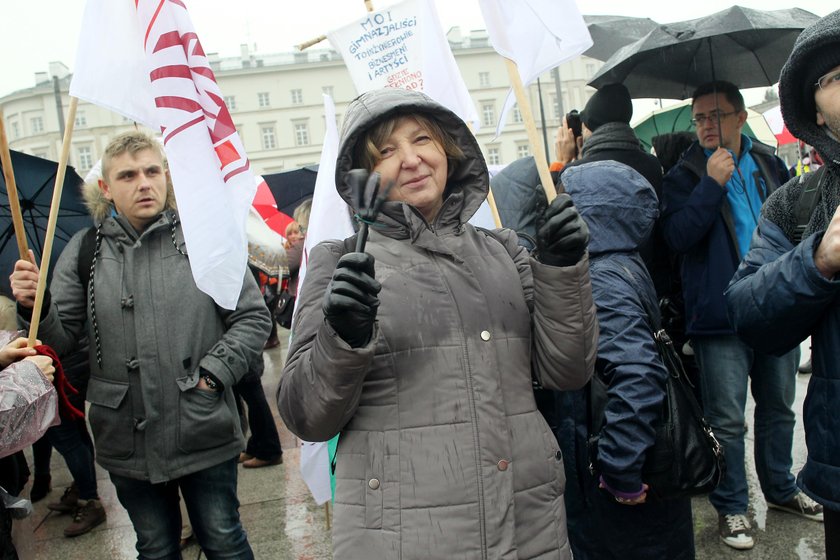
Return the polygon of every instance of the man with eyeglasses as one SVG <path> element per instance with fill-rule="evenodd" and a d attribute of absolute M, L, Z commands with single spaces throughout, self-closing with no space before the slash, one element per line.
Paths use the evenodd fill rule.
<path fill-rule="evenodd" d="M 748 489 L 745 465 L 745 411 L 748 380 L 756 403 L 754 422 L 756 472 L 768 506 L 821 521 L 823 509 L 798 490 L 791 472 L 796 372 L 799 360 L 798 347 L 778 356 L 754 350 L 739 339 L 728 317 L 724 291 L 748 249 L 765 199 L 789 178 L 787 168 L 771 148 L 741 133 L 747 117 L 743 98 L 735 85 L 728 82 L 715 82 L 699 86 L 692 98 L 692 118 L 698 137 L 663 180 L 662 221 L 665 242 L 681 257 L 681 279 L 685 305 L 686 333 L 690 338 L 699 365 L 704 413 L 724 448 L 727 470 L 723 480 L 709 498 L 719 515 L 719 537 L 730 547 L 743 550 L 754 547 L 753 529 L 748 514 Z"/>
<path fill-rule="evenodd" d="M 810 334 L 812 339 L 813 371 L 804 405 L 804 421 L 808 457 L 797 481 L 800 488 L 825 507 L 825 549 L 827 559 L 840 559 L 840 368 L 837 361 L 840 348 L 840 180 L 840 11 L 835 11 L 803 31 L 782 71 L 779 87 L 782 114 L 789 130 L 798 138 L 813 146 L 823 157 L 824 165 L 820 170 L 793 179 L 767 200 L 752 246 L 726 293 L 732 320 L 739 334 L 755 348 L 778 352 L 795 347 Z"/>

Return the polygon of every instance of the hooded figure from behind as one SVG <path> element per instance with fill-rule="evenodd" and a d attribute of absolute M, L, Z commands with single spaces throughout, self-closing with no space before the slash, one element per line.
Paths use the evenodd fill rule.
<path fill-rule="evenodd" d="M 590 272 L 600 332 L 595 372 L 609 385 L 605 427 L 602 432 L 598 449 L 600 480 L 590 474 L 587 454 L 588 422 L 588 389 L 558 393 L 556 408 L 561 419 L 558 437 L 566 459 L 564 464 L 567 476 L 566 500 L 570 541 L 575 559 L 694 559 L 693 533 L 690 498 L 662 501 L 647 493 L 641 473 L 647 450 L 655 442 L 654 425 L 661 413 L 667 372 L 661 361 L 653 339 L 646 308 L 659 311 L 653 283 L 637 250 L 651 235 L 658 212 L 658 200 L 649 182 L 631 167 L 614 161 L 603 161 L 579 165 L 564 171 L 561 181 L 590 229 Z M 639 500 L 643 497 L 645 502 L 632 506 L 619 503 L 618 499 Z"/>
<path fill-rule="evenodd" d="M 489 177 L 478 144 L 462 120 L 421 93 L 386 88 L 361 95 L 347 109 L 336 171 L 337 190 L 348 204 L 353 204 L 352 168 L 382 171 L 383 181 L 397 181 L 379 216 L 371 224 L 365 253 L 354 252 L 356 238 L 322 243 L 312 250 L 294 324 L 292 341 L 278 394 L 278 409 L 290 430 L 305 440 L 324 441 L 340 433 L 335 463 L 336 484 L 333 547 L 336 559 L 570 559 L 565 529 L 562 454 L 533 400 L 531 369 L 551 389 L 577 389 L 585 384 L 592 372 L 597 335 L 585 253 L 585 225 L 568 198 L 561 198 L 538 236 L 541 262 L 531 258 L 510 230 L 482 231 L 466 223 L 488 194 Z M 569 218 L 570 229 L 548 227 L 562 214 Z"/>

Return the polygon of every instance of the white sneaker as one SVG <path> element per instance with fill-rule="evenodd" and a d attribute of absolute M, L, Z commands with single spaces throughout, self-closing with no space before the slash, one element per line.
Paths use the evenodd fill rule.
<path fill-rule="evenodd" d="M 751 524 L 745 514 L 724 514 L 719 516 L 719 533 L 722 540 L 725 544 L 735 549 L 742 550 L 753 549 L 754 543 Z"/>
<path fill-rule="evenodd" d="M 792 499 L 782 504 L 775 504 L 767 501 L 768 508 L 788 512 L 811 520 L 823 522 L 823 506 L 817 503 L 802 492 L 798 492 Z"/>

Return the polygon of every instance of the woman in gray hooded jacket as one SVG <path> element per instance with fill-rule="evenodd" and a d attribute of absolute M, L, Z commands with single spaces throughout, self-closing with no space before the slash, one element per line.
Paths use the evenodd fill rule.
<path fill-rule="evenodd" d="M 292 341 L 278 394 L 280 414 L 292 431 L 305 440 L 324 441 L 340 433 L 336 462 L 334 549 L 335 558 L 570 559 L 565 527 L 563 464 L 557 443 L 534 403 L 531 374 L 551 389 L 575 389 L 584 385 L 593 372 L 597 331 L 585 250 L 589 231 L 565 194 L 550 206 L 537 236 L 540 261 L 518 246 L 513 231 L 481 231 L 466 223 L 488 194 L 489 178 L 479 147 L 462 120 L 421 93 L 389 89 L 362 94 L 347 110 L 336 173 L 339 194 L 352 205 L 351 168 L 381 172 L 383 183 L 395 183 L 371 230 L 365 253 L 354 253 L 355 239 L 322 243 L 312 251 L 295 318 Z"/>

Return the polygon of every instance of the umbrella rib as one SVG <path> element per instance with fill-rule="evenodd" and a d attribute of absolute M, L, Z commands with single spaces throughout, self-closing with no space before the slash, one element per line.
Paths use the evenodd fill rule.
<path fill-rule="evenodd" d="M 777 83 L 775 82 L 779 80 L 776 80 L 771 79 L 768 73 L 761 60 L 758 56 L 754 49 L 745 45 L 738 40 L 735 36 L 730 35 L 729 38 L 731 40 L 739 46 L 747 50 L 754 59 L 757 64 L 761 70 L 765 80 L 769 84 Z"/>

